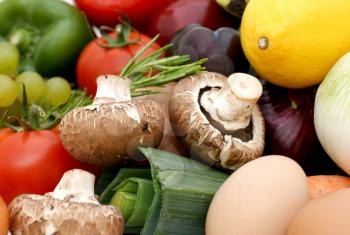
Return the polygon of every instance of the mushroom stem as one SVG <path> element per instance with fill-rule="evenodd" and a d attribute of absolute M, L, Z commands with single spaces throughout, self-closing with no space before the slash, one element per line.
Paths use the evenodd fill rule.
<path fill-rule="evenodd" d="M 202 106 L 209 114 L 213 120 L 221 124 L 226 131 L 233 131 L 245 128 L 249 125 L 252 113 L 259 98 L 262 94 L 262 86 L 258 79 L 248 74 L 240 73 L 236 73 L 229 76 L 224 85 L 221 89 L 214 88 L 208 91 L 204 92 L 200 99 L 200 102 Z"/>
<path fill-rule="evenodd" d="M 113 75 L 103 75 L 98 77 L 96 81 L 97 83 L 97 90 L 96 95 L 94 99 L 93 104 L 98 104 L 102 103 L 115 102 L 126 101 L 131 100 L 131 92 L 130 94 L 131 81 L 128 79 Z"/>
<path fill-rule="evenodd" d="M 73 169 L 65 172 L 60 181 L 55 188 L 51 195 L 53 198 L 63 200 L 68 199 L 71 201 L 80 202 L 84 202 L 98 204 L 98 202 L 94 194 L 94 188 L 95 176 L 92 174 L 86 171 L 78 169 Z"/>

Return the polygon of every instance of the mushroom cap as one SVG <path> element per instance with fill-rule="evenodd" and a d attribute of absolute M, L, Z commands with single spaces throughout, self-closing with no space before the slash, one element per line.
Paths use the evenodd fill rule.
<path fill-rule="evenodd" d="M 72 202 L 68 199 L 62 200 L 56 199 L 46 194 L 45 196 L 25 194 L 17 197 L 9 204 L 10 222 L 10 231 L 15 235 L 19 234 L 24 235 L 49 235 L 53 234 L 68 235 L 82 235 L 86 234 L 101 235 L 122 235 L 124 226 L 123 218 L 119 210 L 114 207 L 91 203 L 86 203 Z"/>
<path fill-rule="evenodd" d="M 178 82 L 169 101 L 169 114 L 171 123 L 174 131 L 190 152 L 191 156 L 216 167 L 222 167 L 227 169 L 234 170 L 243 164 L 262 155 L 264 148 L 264 120 L 257 104 L 254 108 L 250 124 L 246 129 L 239 130 L 234 133 L 223 133 L 212 125 L 212 121 L 210 117 L 204 113 L 199 102 L 202 92 L 212 88 L 223 88 L 227 78 L 221 74 L 210 72 L 202 72 L 183 79 Z"/>
<path fill-rule="evenodd" d="M 165 85 L 161 88 L 156 87 L 151 89 L 159 89 L 159 93 L 153 94 L 137 97 L 134 99 L 144 99 L 153 100 L 159 104 L 161 108 L 165 118 L 163 136 L 161 141 L 157 148 L 168 152 L 172 152 L 178 155 L 187 156 L 188 154 L 182 143 L 180 141 L 176 136 L 171 126 L 169 118 L 169 105 L 168 105 L 170 97 L 177 82 L 173 82 Z"/>
<path fill-rule="evenodd" d="M 125 162 L 129 158 L 134 156 L 138 146 L 149 147 L 157 147 L 162 138 L 164 126 L 164 116 L 159 106 L 155 101 L 147 100 L 129 100 L 131 101 L 114 102 L 98 104 L 78 108 L 71 111 L 65 115 L 60 124 L 60 135 L 62 143 L 68 152 L 75 158 L 80 161 L 101 166 L 111 166 Z"/>

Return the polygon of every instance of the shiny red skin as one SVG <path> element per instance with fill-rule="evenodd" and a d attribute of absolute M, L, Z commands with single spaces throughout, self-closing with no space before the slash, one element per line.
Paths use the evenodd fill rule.
<path fill-rule="evenodd" d="M 166 7 L 155 16 L 152 21 L 149 28 L 149 35 L 155 35 L 159 33 L 160 37 L 158 42 L 163 45 L 169 43 L 176 31 L 189 24 L 196 23 L 214 30 L 218 29 L 219 27 L 226 26 L 237 28 L 239 25 L 240 20 L 232 16 L 224 10 L 213 0 L 179 0 L 174 2 Z"/>
<path fill-rule="evenodd" d="M 87 89 L 88 94 L 95 96 L 97 87 L 96 83 L 96 79 L 99 75 L 112 74 L 117 75 L 121 72 L 124 67 L 142 47 L 144 45 L 148 43 L 152 39 L 145 35 L 140 34 L 140 43 L 124 47 L 108 49 L 102 47 L 97 44 L 98 41 L 101 44 L 105 43 L 105 40 L 101 38 L 98 38 L 91 42 L 85 47 L 80 55 L 77 63 L 76 72 L 77 81 L 79 88 L 83 89 Z M 144 55 L 147 55 L 160 48 L 158 44 L 155 43 L 146 51 Z M 133 32 L 129 35 L 131 40 L 136 39 L 139 37 L 138 33 Z M 115 34 L 111 32 L 110 36 L 115 36 Z"/>
<path fill-rule="evenodd" d="M 8 234 L 9 224 L 9 214 L 7 206 L 0 195 L 0 235 L 4 235 Z"/>
<path fill-rule="evenodd" d="M 31 193 L 32 194 L 43 194 L 52 191 L 64 173 L 68 170 L 77 168 L 86 170 L 98 174 L 99 169 L 95 167 L 81 163 L 74 159 L 69 154 L 64 148 L 60 140 L 57 132 L 48 130 L 33 131 L 19 132 L 20 133 L 12 132 L 9 134 L 9 129 L 0 129 L 0 135 L 5 134 L 7 136 L 0 141 L 0 194 L 8 205 L 13 198 L 21 194 Z"/>
<path fill-rule="evenodd" d="M 274 154 L 287 156 L 295 160 L 303 168 L 307 175 L 330 174 L 339 173 L 339 169 L 327 154 L 326 154 L 318 140 L 314 125 L 314 104 L 316 87 L 301 89 L 288 89 L 276 86 L 263 81 L 264 87 L 264 91 L 259 101 L 259 105 L 264 117 L 265 123 L 265 150 L 264 155 L 269 155 Z"/>
<path fill-rule="evenodd" d="M 75 2 L 80 9 L 86 14 L 88 18 L 91 23 L 98 26 L 105 25 L 114 27 L 119 21 L 120 16 L 127 15 L 130 19 L 134 27 L 141 31 L 147 26 L 155 14 L 170 3 L 176 0 L 112 0 L 75 0 Z"/>

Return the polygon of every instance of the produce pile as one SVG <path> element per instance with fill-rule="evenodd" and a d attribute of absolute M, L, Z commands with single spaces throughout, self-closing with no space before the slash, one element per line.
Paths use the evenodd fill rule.
<path fill-rule="evenodd" d="M 1 0 L 0 5 L 0 235 L 100 234 L 105 235 L 131 234 L 232 235 L 350 235 L 350 141 L 350 47 L 350 0 L 292 0 L 159 0 L 105 1 L 83 0 L 68 1 L 56 0 Z"/>

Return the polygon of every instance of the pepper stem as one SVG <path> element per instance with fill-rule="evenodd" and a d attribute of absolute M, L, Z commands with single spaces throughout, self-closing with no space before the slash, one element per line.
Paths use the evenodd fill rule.
<path fill-rule="evenodd" d="M 64 174 L 52 193 L 50 193 L 53 198 L 61 200 L 69 199 L 70 201 L 81 202 L 93 203 L 98 204 L 98 202 L 94 194 L 94 188 L 95 176 L 92 174 L 86 171 L 78 169 L 74 169 L 66 172 Z"/>
<path fill-rule="evenodd" d="M 10 32 L 8 36 L 7 36 L 11 44 L 15 45 L 16 47 L 20 49 L 21 52 L 26 52 L 31 45 L 33 41 L 32 36 L 33 38 L 33 33 L 25 29 L 23 29 L 22 28 Z"/>
<path fill-rule="evenodd" d="M 236 73 L 229 76 L 225 83 L 225 85 L 220 89 L 215 88 L 203 93 L 200 100 L 202 106 L 209 114 L 213 120 L 219 123 L 228 131 L 234 131 L 248 127 L 256 103 L 262 94 L 262 86 L 258 79 L 248 74 L 240 73 Z"/>

